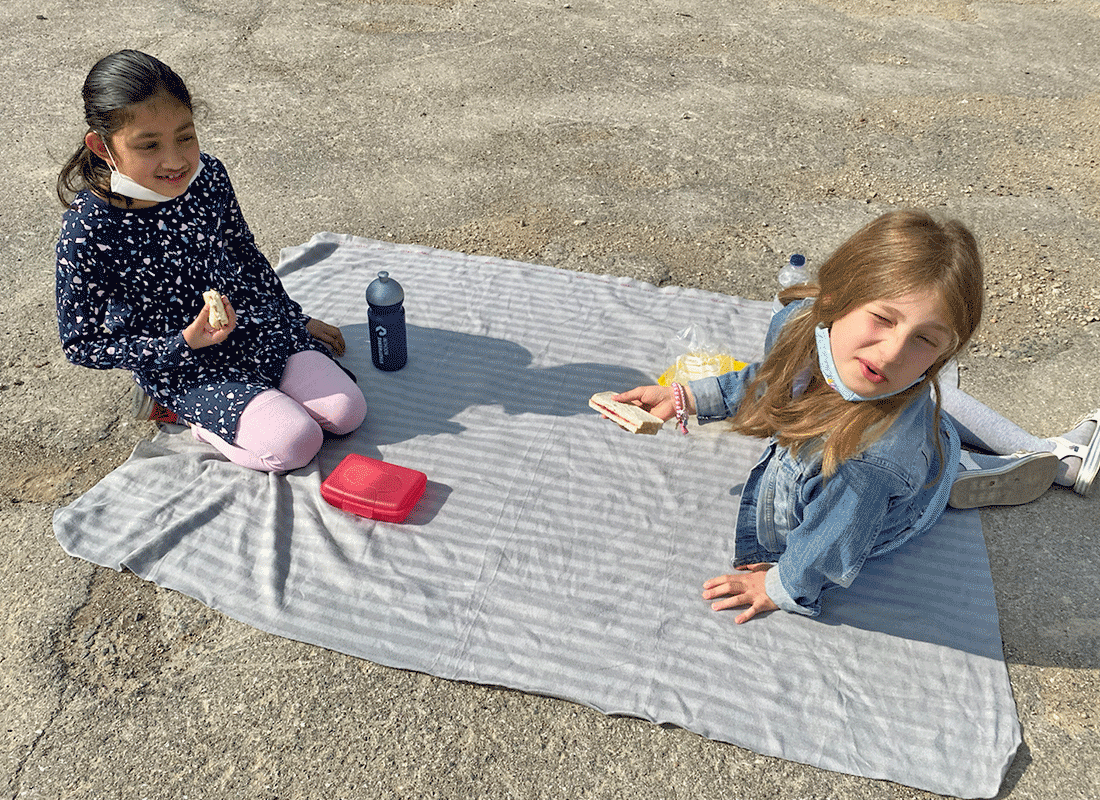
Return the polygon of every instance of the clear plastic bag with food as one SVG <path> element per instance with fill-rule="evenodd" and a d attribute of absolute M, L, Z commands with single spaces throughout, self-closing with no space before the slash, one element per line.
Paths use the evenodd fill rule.
<path fill-rule="evenodd" d="M 669 386 L 673 383 L 684 383 L 706 377 L 712 377 L 744 368 L 747 364 L 735 358 L 723 347 L 705 339 L 694 324 L 676 334 L 669 346 L 669 360 L 671 364 L 659 378 L 658 383 L 663 386 Z"/>

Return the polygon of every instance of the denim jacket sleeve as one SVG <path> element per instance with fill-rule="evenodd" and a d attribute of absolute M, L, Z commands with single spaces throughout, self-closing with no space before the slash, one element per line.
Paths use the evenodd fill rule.
<path fill-rule="evenodd" d="M 888 523 L 892 504 L 912 495 L 903 476 L 881 466 L 856 457 L 843 463 L 835 474 L 826 481 L 819 475 L 807 481 L 802 487 L 803 501 L 801 521 L 786 534 L 786 546 L 776 565 L 767 575 L 766 586 L 769 596 L 781 609 L 815 617 L 820 611 L 820 593 L 830 585 L 849 587 L 872 552 Z"/>
<path fill-rule="evenodd" d="M 735 414 L 744 396 L 745 390 L 754 377 L 759 365 L 752 364 L 739 371 L 726 373 L 720 376 L 700 379 L 688 383 L 694 398 L 698 420 L 702 424 L 728 418 Z"/>

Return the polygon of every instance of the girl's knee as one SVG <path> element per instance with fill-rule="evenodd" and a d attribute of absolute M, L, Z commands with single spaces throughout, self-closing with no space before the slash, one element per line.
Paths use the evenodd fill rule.
<path fill-rule="evenodd" d="M 334 399 L 330 408 L 326 409 L 327 417 L 324 427 L 333 434 L 340 435 L 348 434 L 360 427 L 365 419 L 367 408 L 366 400 L 362 392 L 356 387 L 354 391 L 348 392 Z"/>
<path fill-rule="evenodd" d="M 297 469 L 308 464 L 321 448 L 325 435 L 318 423 L 303 408 L 290 398 L 274 390 L 270 390 L 259 395 L 246 406 L 237 428 L 235 446 L 247 452 L 260 463 L 265 471 L 281 472 Z"/>
<path fill-rule="evenodd" d="M 264 460 L 271 465 L 272 471 L 283 472 L 300 468 L 310 463 L 319 451 L 324 441 L 324 433 L 320 426 L 313 420 L 303 417 L 296 420 L 294 424 L 283 430 L 277 446 L 273 446 L 271 451 L 265 455 Z"/>

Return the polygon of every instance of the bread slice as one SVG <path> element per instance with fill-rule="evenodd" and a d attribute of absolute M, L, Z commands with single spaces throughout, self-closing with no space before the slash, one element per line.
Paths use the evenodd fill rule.
<path fill-rule="evenodd" d="M 624 429 L 632 433 L 655 434 L 664 424 L 663 420 L 635 405 L 616 401 L 612 399 L 617 393 L 609 391 L 594 394 L 589 402 L 590 407 L 598 411 Z"/>
<path fill-rule="evenodd" d="M 222 299 L 221 294 L 215 290 L 209 290 L 203 293 L 203 300 L 210 306 L 209 315 L 209 321 L 212 328 L 219 329 L 225 327 L 229 324 L 228 317 Z"/>

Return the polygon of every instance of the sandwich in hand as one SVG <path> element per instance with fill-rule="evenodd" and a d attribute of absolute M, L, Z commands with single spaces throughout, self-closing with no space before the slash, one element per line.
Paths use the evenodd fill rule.
<path fill-rule="evenodd" d="M 209 322 L 211 327 L 215 329 L 220 329 L 228 325 L 229 321 L 221 295 L 217 290 L 209 290 L 203 293 L 204 300 L 209 306 Z"/>
<path fill-rule="evenodd" d="M 589 402 L 590 407 L 598 411 L 624 429 L 632 433 L 655 434 L 665 424 L 662 419 L 633 404 L 618 402 L 612 399 L 617 393 L 606 391 L 593 395 Z"/>

